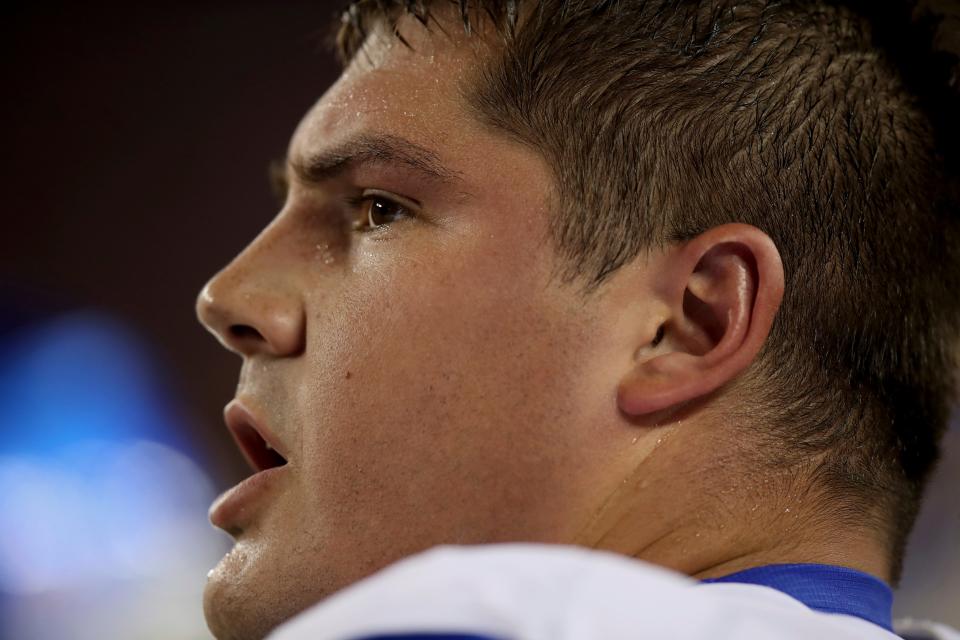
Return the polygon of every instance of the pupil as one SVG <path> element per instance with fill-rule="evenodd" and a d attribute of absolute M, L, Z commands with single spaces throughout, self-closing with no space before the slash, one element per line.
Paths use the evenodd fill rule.
<path fill-rule="evenodd" d="M 382 224 L 382 221 L 378 221 L 378 216 L 385 216 L 388 223 L 397 212 L 398 205 L 384 199 L 374 199 L 371 203 L 371 208 L 370 215 L 372 224 L 377 225 Z"/>

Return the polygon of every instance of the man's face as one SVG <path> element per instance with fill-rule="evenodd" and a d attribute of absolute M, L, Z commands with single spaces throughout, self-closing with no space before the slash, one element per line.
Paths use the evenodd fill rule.
<path fill-rule="evenodd" d="M 305 117 L 290 142 L 289 161 L 304 171 L 288 169 L 289 191 L 285 206 L 272 223 L 206 287 L 197 304 L 201 318 L 230 347 L 244 356 L 237 396 L 289 461 L 214 514 L 215 522 L 236 537 L 236 546 L 210 574 L 204 602 L 210 627 L 221 637 L 258 637 L 294 613 L 395 560 L 438 543 L 473 543 L 520 540 L 561 542 L 573 540 L 629 464 L 618 455 L 614 391 L 627 354 L 615 353 L 592 304 L 550 278 L 555 256 L 548 242 L 550 175 L 539 155 L 482 126 L 459 97 L 481 45 L 459 42 L 400 23 L 413 51 L 386 37 L 372 43 Z M 375 230 L 353 229 L 353 220 L 365 226 L 372 207 Z"/>

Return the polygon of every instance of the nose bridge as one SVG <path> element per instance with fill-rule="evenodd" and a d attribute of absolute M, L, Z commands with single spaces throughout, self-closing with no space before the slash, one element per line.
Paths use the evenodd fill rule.
<path fill-rule="evenodd" d="M 242 355 L 249 356 L 261 353 L 276 356 L 291 356 L 302 352 L 305 339 L 305 318 L 302 293 L 298 288 L 294 262 L 285 259 L 280 228 L 276 219 L 226 266 L 213 276 L 202 289 L 197 299 L 196 308 L 199 321 L 217 337 L 225 347 Z"/>

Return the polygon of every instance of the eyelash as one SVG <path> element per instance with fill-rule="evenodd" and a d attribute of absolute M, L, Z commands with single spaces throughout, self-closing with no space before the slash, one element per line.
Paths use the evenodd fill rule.
<path fill-rule="evenodd" d="M 375 201 L 381 201 L 399 209 L 402 213 L 402 217 L 413 217 L 413 212 L 407 205 L 403 204 L 392 198 L 378 193 L 369 193 L 354 197 L 348 198 L 348 204 L 355 209 L 367 202 L 365 220 L 354 220 L 351 228 L 359 233 L 368 233 L 373 232 L 382 227 L 388 226 L 392 221 L 375 225 L 371 225 L 371 209 Z"/>

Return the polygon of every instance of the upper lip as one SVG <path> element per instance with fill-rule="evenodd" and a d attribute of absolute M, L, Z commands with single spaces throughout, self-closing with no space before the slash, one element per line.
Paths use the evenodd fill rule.
<path fill-rule="evenodd" d="M 227 405 L 224 410 L 224 417 L 226 425 L 247 460 L 257 472 L 286 464 L 288 460 L 285 447 L 254 412 L 240 399 L 236 398 Z"/>

